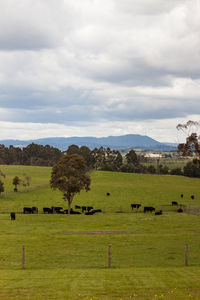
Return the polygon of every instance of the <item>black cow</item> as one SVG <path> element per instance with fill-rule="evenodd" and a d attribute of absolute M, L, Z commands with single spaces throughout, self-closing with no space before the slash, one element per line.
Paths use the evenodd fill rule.
<path fill-rule="evenodd" d="M 24 207 L 23 212 L 24 214 L 28 213 L 26 214 L 32 214 L 33 212 L 32 208 L 26 207 Z"/>
<path fill-rule="evenodd" d="M 174 201 L 172 201 L 172 206 L 177 206 L 178 204 L 178 202 Z"/>
<path fill-rule="evenodd" d="M 15 220 L 16 216 L 15 218 L 15 213 L 13 212 L 10 213 L 11 220 Z"/>
<path fill-rule="evenodd" d="M 70 210 L 70 214 L 81 214 L 81 212 L 75 211 L 71 208 Z M 63 211 L 64 214 L 68 214 L 68 209 L 67 209 Z M 62 213 L 62 212 L 61 211 L 61 213 Z"/>
<path fill-rule="evenodd" d="M 181 198 L 183 198 L 183 194 L 181 194 Z"/>
<path fill-rule="evenodd" d="M 63 210 L 56 210 L 56 214 L 64 214 L 66 212 Z"/>
<path fill-rule="evenodd" d="M 110 193 L 108 192 L 105 194 L 108 196 L 110 196 Z"/>
<path fill-rule="evenodd" d="M 52 214 L 53 212 L 52 208 L 50 208 L 44 207 L 43 210 L 44 213 Z"/>
<path fill-rule="evenodd" d="M 97 209 L 93 210 L 93 212 L 98 213 L 98 212 L 102 212 L 102 210 L 100 209 Z"/>
<path fill-rule="evenodd" d="M 180 208 L 176 211 L 179 213 L 183 213 L 183 209 L 181 208 Z"/>
<path fill-rule="evenodd" d="M 92 211 L 86 212 L 85 215 L 91 215 L 95 214 L 95 211 L 93 209 Z"/>
<path fill-rule="evenodd" d="M 75 205 L 75 209 L 81 209 L 81 206 Z"/>
<path fill-rule="evenodd" d="M 55 213 L 58 213 L 64 208 L 60 207 L 56 207 L 52 206 L 51 208 L 54 214 Z"/>
<path fill-rule="evenodd" d="M 148 212 L 152 212 L 156 210 L 154 209 L 156 208 L 152 207 L 147 206 L 149 207 L 144 207 L 144 213 Z"/>
<path fill-rule="evenodd" d="M 32 207 L 33 214 L 34 213 L 38 213 L 38 208 L 36 207 Z"/>
<path fill-rule="evenodd" d="M 85 206 L 83 206 L 81 207 L 82 211 L 83 212 L 87 210 L 87 207 Z"/>
<path fill-rule="evenodd" d="M 162 210 L 155 212 L 155 215 L 162 215 Z"/>
<path fill-rule="evenodd" d="M 90 211 L 94 208 L 91 206 L 87 206 L 86 209 L 88 213 Z"/>
<path fill-rule="evenodd" d="M 194 195 L 191 195 L 191 199 L 194 200 L 195 196 L 194 198 Z"/>
<path fill-rule="evenodd" d="M 139 207 L 141 207 L 141 204 L 131 204 L 131 207 L 132 211 L 134 207 L 135 208 L 138 210 Z"/>
<path fill-rule="evenodd" d="M 78 215 L 82 213 L 77 211 L 72 210 L 71 209 L 70 214 L 75 214 Z"/>

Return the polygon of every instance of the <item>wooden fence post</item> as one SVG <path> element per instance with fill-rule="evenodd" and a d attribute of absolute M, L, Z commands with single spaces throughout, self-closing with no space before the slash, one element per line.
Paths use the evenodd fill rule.
<path fill-rule="evenodd" d="M 188 266 L 188 244 L 186 244 L 185 251 L 185 266 Z"/>
<path fill-rule="evenodd" d="M 22 269 L 25 269 L 25 247 L 23 244 L 22 249 Z"/>
<path fill-rule="evenodd" d="M 111 268 L 111 259 L 112 249 L 112 245 L 109 245 L 108 248 L 108 267 Z"/>

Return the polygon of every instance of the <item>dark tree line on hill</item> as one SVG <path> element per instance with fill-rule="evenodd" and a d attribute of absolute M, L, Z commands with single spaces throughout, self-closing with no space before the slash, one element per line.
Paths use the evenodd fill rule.
<path fill-rule="evenodd" d="M 104 148 L 105 147 L 95 148 L 92 150 L 85 146 L 80 147 L 80 148 L 76 145 L 71 145 L 65 153 L 68 154 L 77 154 L 82 155 L 86 163 L 87 169 L 101 170 L 106 171 L 116 171 L 131 173 L 149 173 L 147 168 L 141 164 L 145 158 L 141 156 L 140 157 L 136 154 L 134 150 L 130 150 L 123 158 L 119 151 L 108 148 L 110 147 Z"/>
<path fill-rule="evenodd" d="M 11 147 L 7 147 L 4 145 L 0 144 L 0 164 L 13 165 L 23 165 L 44 166 L 52 166 L 57 163 L 59 159 L 62 155 L 62 153 L 59 149 L 52 147 L 48 145 L 44 146 L 32 143 L 26 147 L 22 148 L 10 146 Z"/>
<path fill-rule="evenodd" d="M 12 146 L 8 147 L 0 144 L 0 164 L 15 165 L 51 166 L 55 165 L 64 154 L 77 154 L 82 156 L 85 161 L 87 170 L 93 170 L 116 171 L 131 173 L 142 173 L 159 174 L 182 175 L 192 177 L 200 177 L 200 139 L 196 133 L 189 133 L 186 139 L 186 142 L 178 145 L 178 152 L 180 156 L 193 155 L 197 155 L 193 160 L 187 163 L 183 170 L 180 168 L 175 168 L 171 170 L 165 165 L 164 166 L 158 162 L 157 166 L 152 165 L 146 166 L 142 163 L 147 159 L 144 156 L 136 154 L 134 150 L 130 150 L 123 158 L 119 151 L 102 147 L 91 150 L 86 146 L 70 145 L 66 151 L 62 152 L 58 149 L 48 145 L 44 146 L 32 143 L 26 147 L 22 148 Z M 189 121 L 185 124 L 180 124 L 176 127 L 179 130 L 191 129 L 192 125 L 200 126 L 198 122 Z"/>
<path fill-rule="evenodd" d="M 68 154 L 77 154 L 81 155 L 84 159 L 88 170 L 89 169 L 101 170 L 110 171 L 120 171 L 123 164 L 123 158 L 120 152 L 116 150 L 113 150 L 108 147 L 106 148 L 102 147 L 91 150 L 86 146 L 81 146 L 80 148 L 76 145 L 71 145 L 65 153 Z M 134 156 L 134 160 L 136 159 L 137 161 L 137 156 Z"/>

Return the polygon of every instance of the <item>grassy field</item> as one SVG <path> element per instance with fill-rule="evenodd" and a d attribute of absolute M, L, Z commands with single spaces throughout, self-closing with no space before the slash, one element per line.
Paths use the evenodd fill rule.
<path fill-rule="evenodd" d="M 166 166 L 170 169 L 169 170 L 176 168 L 181 168 L 183 171 L 184 166 L 190 161 L 193 159 L 185 158 L 180 158 L 182 159 L 174 158 L 160 158 L 159 160 L 159 164 L 164 165 L 162 166 Z M 149 165 L 153 165 L 156 169 L 158 164 L 158 163 L 156 158 L 155 158 L 148 159 L 148 162 L 142 163 L 142 164 L 148 167 Z"/>
<path fill-rule="evenodd" d="M 87 193 L 83 192 L 75 197 L 73 205 L 90 205 L 102 209 L 103 213 L 90 216 L 80 215 L 45 215 L 41 212 L 43 207 L 55 205 L 66 206 L 59 191 L 53 191 L 47 186 L 41 187 L 37 186 L 48 184 L 51 168 L 12 166 L 1 166 L 0 168 L 6 175 L 6 191 L 12 191 L 13 187 L 10 181 L 15 175 L 22 174 L 25 168 L 27 175 L 31 176 L 33 190 L 10 193 L 0 198 L 0 299 L 127 299 L 200 299 L 200 224 L 198 215 L 184 213 L 180 214 L 176 213 L 177 208 L 171 206 L 171 201 L 177 201 L 182 204 L 200 208 L 200 189 L 199 180 L 175 176 L 167 176 L 102 172 L 95 172 L 91 174 L 92 182 L 91 191 Z M 151 205 L 158 209 L 162 209 L 164 213 L 160 217 L 149 213 L 144 214 L 141 208 L 138 212 L 131 211 L 130 203 L 139 203 L 143 205 Z M 22 215 L 23 206 L 37 206 L 40 214 L 32 215 Z M 108 245 L 112 245 L 112 268 L 108 269 Z M 189 244 L 189 266 L 185 266 L 185 244 Z M 22 270 L 22 245 L 25 245 L 26 253 L 25 270 Z M 10 221 L 10 211 L 17 212 L 16 221 Z M 195 199 L 191 201 L 190 194 L 195 194 Z M 110 192 L 111 196 L 106 196 L 106 192 Z M 182 192 L 185 197 L 180 198 Z"/>

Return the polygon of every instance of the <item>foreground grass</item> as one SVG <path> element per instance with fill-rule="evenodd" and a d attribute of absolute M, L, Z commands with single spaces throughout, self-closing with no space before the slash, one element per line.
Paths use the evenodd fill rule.
<path fill-rule="evenodd" d="M 200 292 L 199 285 L 199 277 L 200 269 L 192 268 L 144 268 L 106 269 L 93 269 L 79 270 L 61 268 L 60 269 L 45 271 L 47 270 L 28 271 L 24 270 L 18 271 L 0 271 L 1 278 L 0 285 L 0 295 L 1 299 L 66 299 L 74 300 L 79 299 L 169 299 L 199 299 Z"/>

